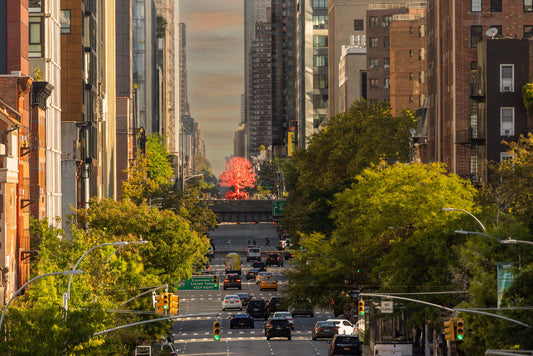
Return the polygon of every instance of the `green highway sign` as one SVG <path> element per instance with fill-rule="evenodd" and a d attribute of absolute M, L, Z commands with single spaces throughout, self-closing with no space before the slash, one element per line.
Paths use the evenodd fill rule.
<path fill-rule="evenodd" d="M 273 204 L 272 212 L 273 216 L 282 216 L 283 214 L 283 210 L 285 203 L 286 205 L 286 200 L 275 200 L 271 203 Z"/>
<path fill-rule="evenodd" d="M 193 276 L 190 280 L 181 281 L 176 284 L 176 289 L 181 290 L 219 290 L 218 283 L 218 278 L 215 282 L 215 276 L 201 276 L 197 277 Z"/>

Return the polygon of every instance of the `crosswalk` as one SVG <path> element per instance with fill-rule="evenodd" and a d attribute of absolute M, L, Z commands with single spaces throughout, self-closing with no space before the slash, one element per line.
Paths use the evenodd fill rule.
<path fill-rule="evenodd" d="M 228 340 L 265 340 L 265 334 L 263 329 L 254 329 L 232 330 L 222 331 L 222 335 L 221 339 Z M 197 342 L 203 342 L 213 340 L 212 333 L 210 332 L 194 332 L 190 333 L 185 332 L 177 334 L 173 334 L 174 343 Z M 311 331 L 305 330 L 293 330 L 291 333 L 291 338 L 295 340 L 307 340 L 311 339 Z"/>

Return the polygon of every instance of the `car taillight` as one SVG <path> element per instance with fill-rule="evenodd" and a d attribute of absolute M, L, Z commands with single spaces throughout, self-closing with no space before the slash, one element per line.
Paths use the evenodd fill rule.
<path fill-rule="evenodd" d="M 229 280 L 227 279 L 225 279 L 224 282 L 229 282 Z"/>
<path fill-rule="evenodd" d="M 323 328 L 319 328 L 316 330 L 320 331 L 323 331 Z"/>
<path fill-rule="evenodd" d="M 241 279 L 237 279 L 237 282 L 241 282 Z"/>
<path fill-rule="evenodd" d="M 268 328 L 272 327 L 272 325 L 267 323 L 266 326 Z"/>

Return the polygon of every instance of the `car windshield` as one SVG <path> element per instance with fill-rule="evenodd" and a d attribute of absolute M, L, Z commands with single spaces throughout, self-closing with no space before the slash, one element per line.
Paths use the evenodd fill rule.
<path fill-rule="evenodd" d="M 249 251 L 251 253 L 259 253 L 260 251 L 260 249 L 256 248 L 250 248 Z"/>
<path fill-rule="evenodd" d="M 288 312 L 277 312 L 273 315 L 276 317 L 292 317 L 292 315 Z"/>
<path fill-rule="evenodd" d="M 332 322 L 319 322 L 318 321 L 317 326 L 322 327 L 333 327 L 336 325 Z"/>
<path fill-rule="evenodd" d="M 240 300 L 238 296 L 236 295 L 228 295 L 224 297 L 226 298 L 224 299 L 228 300 L 232 299 L 236 300 Z"/>
<path fill-rule="evenodd" d="M 356 337 L 338 336 L 335 341 L 336 343 L 341 344 L 357 344 L 359 343 L 359 339 Z"/>
<path fill-rule="evenodd" d="M 254 301 L 254 300 L 250 302 L 249 305 L 250 306 L 261 306 L 265 304 L 265 302 L 263 301 L 258 301 L 260 300 Z"/>
<path fill-rule="evenodd" d="M 246 293 L 238 293 L 240 294 L 236 294 L 242 299 L 245 298 L 249 298 L 249 295 Z"/>

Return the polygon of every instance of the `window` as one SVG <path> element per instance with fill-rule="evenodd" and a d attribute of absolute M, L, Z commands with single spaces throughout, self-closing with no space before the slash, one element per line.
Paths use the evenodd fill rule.
<path fill-rule="evenodd" d="M 389 68 L 390 66 L 390 57 L 384 57 L 384 68 Z"/>
<path fill-rule="evenodd" d="M 514 155 L 507 152 L 501 152 L 500 155 L 500 162 L 503 163 L 505 162 L 506 163 L 513 159 L 514 159 Z"/>
<path fill-rule="evenodd" d="M 472 0 L 471 3 L 471 11 L 474 12 L 478 12 L 482 11 L 482 0 Z"/>
<path fill-rule="evenodd" d="M 413 28 L 414 27 L 410 26 L 408 32 L 410 34 L 414 33 L 413 32 Z"/>
<path fill-rule="evenodd" d="M 378 58 L 370 58 L 369 65 L 370 69 L 373 69 L 378 68 Z"/>
<path fill-rule="evenodd" d="M 369 19 L 369 27 L 377 27 L 378 25 L 378 20 L 377 16 L 370 16 Z"/>
<path fill-rule="evenodd" d="M 378 80 L 376 79 L 371 79 L 370 82 L 370 87 L 371 89 L 375 89 L 378 88 Z"/>
<path fill-rule="evenodd" d="M 328 29 L 328 16 L 313 16 L 313 28 L 316 29 Z"/>
<path fill-rule="evenodd" d="M 313 58 L 313 66 L 316 67 L 323 67 L 327 66 L 327 55 L 314 55 Z"/>
<path fill-rule="evenodd" d="M 324 94 L 314 94 L 313 97 L 313 108 L 317 109 L 318 108 L 327 108 L 327 104 L 328 96 Z"/>
<path fill-rule="evenodd" d="M 391 21 L 392 21 L 392 15 L 388 15 L 383 17 L 383 23 L 384 25 L 382 26 L 389 26 Z"/>
<path fill-rule="evenodd" d="M 475 48 L 477 47 L 477 43 L 482 40 L 482 26 L 471 26 L 471 48 Z"/>
<path fill-rule="evenodd" d="M 328 36 L 315 35 L 314 37 L 313 35 L 313 47 L 327 47 L 328 45 Z"/>
<path fill-rule="evenodd" d="M 388 89 L 389 87 L 390 89 L 390 78 L 385 78 L 384 81 L 384 88 Z"/>
<path fill-rule="evenodd" d="M 523 28 L 524 33 L 523 36 L 524 38 L 528 38 L 533 37 L 533 26 L 531 25 L 525 25 Z"/>
<path fill-rule="evenodd" d="M 477 70 L 477 61 L 472 61 L 471 64 L 471 70 Z"/>
<path fill-rule="evenodd" d="M 41 17 L 35 16 L 29 16 L 29 50 L 30 54 L 35 54 L 31 57 L 37 56 L 41 56 L 42 49 L 41 30 L 42 21 L 41 23 Z"/>
<path fill-rule="evenodd" d="M 425 25 L 421 25 L 421 27 L 420 25 L 418 29 L 419 31 L 419 36 L 420 38 L 424 38 L 425 36 L 426 29 L 425 31 Z"/>
<path fill-rule="evenodd" d="M 389 36 L 385 36 L 383 39 L 384 43 L 384 47 L 386 48 L 390 47 L 390 38 Z"/>
<path fill-rule="evenodd" d="M 327 1 L 328 0 L 313 0 L 312 5 L 313 9 L 327 9 L 328 6 Z"/>
<path fill-rule="evenodd" d="M 372 48 L 377 48 L 378 46 L 378 38 L 376 37 L 371 37 L 369 40 L 369 47 Z"/>
<path fill-rule="evenodd" d="M 419 60 L 421 60 L 421 61 L 426 59 L 425 48 L 421 48 L 419 51 Z"/>
<path fill-rule="evenodd" d="M 61 34 L 70 34 L 71 32 L 71 10 L 61 10 L 60 19 L 61 30 L 60 31 Z"/>
<path fill-rule="evenodd" d="M 414 99 L 412 95 L 409 96 L 409 101 L 410 103 L 414 102 Z"/>
<path fill-rule="evenodd" d="M 323 74 L 317 74 L 313 76 L 313 85 L 314 89 L 327 89 L 328 87 L 328 82 L 327 75 Z"/>
<path fill-rule="evenodd" d="M 354 19 L 354 31 L 364 31 L 364 20 Z"/>
<path fill-rule="evenodd" d="M 425 82 L 425 72 L 423 71 L 421 72 L 419 72 L 419 82 L 420 84 L 424 84 Z"/>
<path fill-rule="evenodd" d="M 510 136 L 514 135 L 514 107 L 503 107 L 501 108 L 500 109 L 500 135 L 503 136 Z"/>
<path fill-rule="evenodd" d="M 414 76 L 413 73 L 409 73 L 409 80 L 413 80 Z"/>
<path fill-rule="evenodd" d="M 409 57 L 414 57 L 414 50 L 409 50 Z"/>
<path fill-rule="evenodd" d="M 524 0 L 524 12 L 533 12 L 533 0 Z"/>
<path fill-rule="evenodd" d="M 419 97 L 419 106 L 421 107 L 425 107 L 426 103 L 426 98 L 424 94 L 421 94 Z"/>
<path fill-rule="evenodd" d="M 326 115 L 322 114 L 314 114 L 313 117 L 313 128 L 315 129 L 319 129 L 323 122 L 324 123 L 326 121 L 327 117 Z"/>
<path fill-rule="evenodd" d="M 502 0 L 491 0 L 490 3 L 490 11 L 493 12 L 502 12 Z"/>
<path fill-rule="evenodd" d="M 513 65 L 504 64 L 500 65 L 500 91 L 503 92 L 514 92 L 514 65 Z"/>

